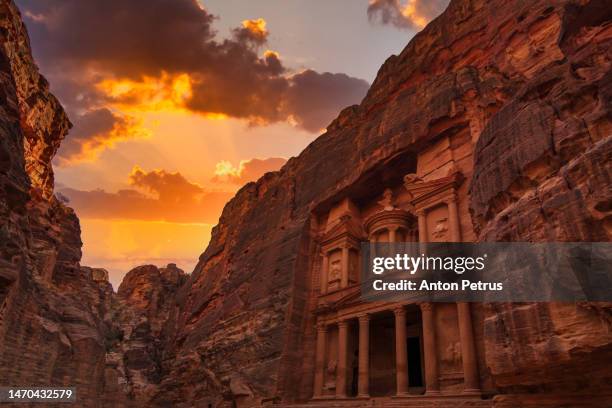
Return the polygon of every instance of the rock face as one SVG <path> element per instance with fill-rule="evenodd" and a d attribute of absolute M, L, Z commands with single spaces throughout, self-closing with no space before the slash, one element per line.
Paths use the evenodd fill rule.
<path fill-rule="evenodd" d="M 71 125 L 57 100 L 49 92 L 47 82 L 39 73 L 32 59 L 27 36 L 19 14 L 12 2 L 1 1 L 0 9 L 0 233 L 0 385 L 75 384 L 79 390 L 79 399 L 89 406 L 100 406 L 99 400 L 104 384 L 106 314 L 109 309 L 109 299 L 112 289 L 107 281 L 95 281 L 80 269 L 81 246 L 79 222 L 74 212 L 56 199 L 53 194 L 53 170 L 50 162 L 64 136 Z"/>
<path fill-rule="evenodd" d="M 54 198 L 51 160 L 71 124 L 34 64 L 23 24 L 13 2 L 2 0 L 0 8 L 0 385 L 77 385 L 80 406 L 246 407 L 305 401 L 311 397 L 314 340 L 313 299 L 318 281 L 311 274 L 317 257 L 315 232 L 322 221 L 316 215 L 333 207 L 341 197 L 349 195 L 370 200 L 418 166 L 420 173 L 448 172 L 449 168 L 436 167 L 441 155 L 449 155 L 467 179 L 459 190 L 459 212 L 465 241 L 609 241 L 612 234 L 611 11 L 604 0 L 547 1 L 458 0 L 414 38 L 400 55 L 387 59 L 362 104 L 343 110 L 325 133 L 281 169 L 245 186 L 226 206 L 209 245 L 189 278 L 173 264 L 165 268 L 144 265 L 129 272 L 115 295 L 103 269 L 80 267 L 79 223 L 73 211 Z M 485 346 L 478 363 L 485 368 L 486 387 L 496 407 L 611 406 L 604 395 L 611 393 L 612 322 L 609 304 L 496 304 L 480 306 L 475 310 L 475 338 Z M 448 145 L 438 154 L 426 153 L 444 139 Z"/>
<path fill-rule="evenodd" d="M 146 396 L 147 387 L 159 382 L 160 343 L 163 339 L 162 326 L 172 311 L 176 290 L 185 280 L 183 272 L 174 265 L 161 269 L 151 266 L 139 268 L 128 274 L 117 295 L 113 293 L 106 269 L 80 267 L 81 245 L 79 221 L 74 212 L 54 196 L 51 160 L 71 125 L 62 108 L 32 60 L 28 37 L 18 11 L 12 2 L 4 0 L 0 2 L 0 385 L 27 386 L 34 385 L 76 386 L 79 405 L 84 407 L 129 406 L 140 403 L 135 394 Z"/>
<path fill-rule="evenodd" d="M 611 42 L 610 7 L 603 1 L 503 1 L 453 0 L 447 10 L 417 35 L 400 55 L 387 59 L 363 103 L 344 110 L 322 135 L 282 169 L 244 187 L 226 207 L 210 244 L 184 289 L 175 338 L 164 361 L 164 379 L 155 403 L 161 406 L 252 406 L 269 402 L 305 400 L 312 396 L 312 378 L 305 362 L 313 359 L 313 322 L 308 313 L 315 283 L 309 272 L 316 259 L 313 230 L 318 226 L 312 212 L 329 206 L 343 194 L 365 195 L 408 173 L 410 158 L 443 138 L 472 140 L 474 147 L 464 171 L 469 207 L 461 208 L 462 222 L 477 232 L 467 240 L 548 241 L 609 241 L 612 233 L 611 196 Z M 498 406 L 558 406 L 569 395 L 600 395 L 609 388 L 612 372 L 607 366 L 612 343 L 609 308 L 599 305 L 505 305 L 486 305 L 478 337 L 487 342 L 484 363 L 490 371 L 492 392 L 506 395 L 495 398 Z M 601 400 L 572 397 L 583 405 L 602 406 Z M 598 379 L 586 384 L 583 377 Z"/>
<path fill-rule="evenodd" d="M 125 276 L 118 290 L 117 303 L 113 309 L 114 313 L 113 318 L 117 339 L 107 354 L 107 369 L 110 375 L 118 379 L 117 383 L 125 384 L 125 392 L 130 402 L 138 406 L 147 406 L 161 380 L 161 364 L 164 346 L 169 335 L 165 323 L 177 314 L 175 298 L 177 290 L 186 280 L 184 272 L 173 264 L 169 264 L 166 268 L 158 268 L 152 265 L 141 266 L 133 269 Z"/>

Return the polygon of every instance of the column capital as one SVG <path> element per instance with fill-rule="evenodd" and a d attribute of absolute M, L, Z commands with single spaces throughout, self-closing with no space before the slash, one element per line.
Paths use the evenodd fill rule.
<path fill-rule="evenodd" d="M 405 306 L 398 306 L 394 308 L 393 307 L 393 311 L 396 316 L 401 316 L 405 315 L 406 311 L 404 307 Z"/>
<path fill-rule="evenodd" d="M 338 320 L 337 324 L 339 328 L 342 327 L 347 327 L 349 322 L 349 320 L 347 319 L 340 319 L 342 320 Z"/>
<path fill-rule="evenodd" d="M 414 211 L 415 213 L 418 217 L 422 217 L 425 216 L 426 212 L 426 209 L 422 208 L 421 209 L 417 209 Z"/>
<path fill-rule="evenodd" d="M 432 311 L 433 309 L 433 303 L 429 302 L 421 302 L 419 305 L 421 310 L 424 311 Z"/>
<path fill-rule="evenodd" d="M 322 332 L 326 332 L 327 330 L 327 324 L 323 322 L 320 322 L 316 324 L 317 331 Z"/>
<path fill-rule="evenodd" d="M 366 323 L 370 321 L 370 315 L 366 313 L 358 316 L 359 323 Z"/>
<path fill-rule="evenodd" d="M 443 201 L 445 204 L 449 205 L 453 203 L 457 203 L 457 197 L 455 193 L 453 193 L 453 194 L 446 197 Z"/>

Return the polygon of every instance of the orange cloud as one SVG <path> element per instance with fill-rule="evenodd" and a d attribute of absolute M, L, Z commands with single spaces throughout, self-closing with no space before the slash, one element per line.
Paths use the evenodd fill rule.
<path fill-rule="evenodd" d="M 243 20 L 241 28 L 234 29 L 234 35 L 238 40 L 243 41 L 250 41 L 257 45 L 262 45 L 266 42 L 270 32 L 266 28 L 267 22 L 262 18 L 257 19 L 253 19 Z"/>
<path fill-rule="evenodd" d="M 271 50 L 266 50 L 264 53 L 264 58 L 268 59 L 269 58 L 275 58 L 280 60 L 280 55 L 278 52 Z"/>
<path fill-rule="evenodd" d="M 449 0 L 370 0 L 368 11 L 368 15 L 372 21 L 377 19 L 384 24 L 390 24 L 400 28 L 418 30 L 424 28 L 426 24 L 442 12 L 448 4 Z"/>
<path fill-rule="evenodd" d="M 129 182 L 131 185 L 155 194 L 161 201 L 183 201 L 196 199 L 206 191 L 199 185 L 191 182 L 178 172 L 170 173 L 163 169 L 156 169 L 146 172 L 137 165 L 133 167 L 129 177 Z"/>
<path fill-rule="evenodd" d="M 226 202 L 233 196 L 234 192 L 227 192 L 207 191 L 201 186 L 188 180 L 181 174 L 177 172 L 173 173 L 161 169 L 146 171 L 135 165 L 127 181 L 136 189 L 127 189 L 112 193 L 99 189 L 88 191 L 65 188 L 61 188 L 58 192 L 69 200 L 70 206 L 74 208 L 80 217 L 99 219 L 113 219 L 172 222 L 177 223 L 203 223 L 212 224 L 216 223 Z"/>
<path fill-rule="evenodd" d="M 38 59 L 53 84 L 74 123 L 79 121 L 78 113 L 105 107 L 133 115 L 153 111 L 188 111 L 209 117 L 220 118 L 229 117 L 247 120 L 250 124 L 259 125 L 290 121 L 308 131 L 317 132 L 328 125 L 343 107 L 360 102 L 370 85 L 365 81 L 342 74 L 318 73 L 311 70 L 308 79 L 311 90 L 303 89 L 298 81 L 302 74 L 292 75 L 274 51 L 259 52 L 271 35 L 263 18 L 246 20 L 233 30 L 230 38 L 218 39 L 213 25 L 214 17 L 195 0 L 141 0 L 137 1 L 111 0 L 71 0 L 53 1 L 21 0 L 33 45 L 37 48 Z M 314 99 L 294 100 L 308 94 Z"/>
<path fill-rule="evenodd" d="M 255 181 L 267 172 L 279 170 L 286 162 L 286 159 L 280 158 L 275 158 L 259 159 L 255 158 L 253 159 L 240 161 L 237 167 L 234 167 L 231 162 L 223 160 L 217 163 L 212 180 L 214 182 L 226 183 L 238 185 L 242 185 L 251 181 Z"/>
<path fill-rule="evenodd" d="M 128 115 L 117 114 L 106 108 L 100 108 L 85 113 L 76 118 L 76 125 L 70 132 L 62 146 L 58 156 L 58 165 L 64 165 L 93 160 L 105 149 L 114 147 L 116 143 L 127 140 L 139 138 L 146 138 L 151 135 L 150 131 L 143 127 L 141 119 Z"/>
<path fill-rule="evenodd" d="M 133 188 L 110 192 L 99 189 L 87 191 L 63 187 L 58 189 L 58 194 L 67 200 L 80 217 L 95 219 L 158 221 L 177 223 L 196 223 L 215 224 L 225 204 L 234 194 L 236 187 L 257 179 L 267 172 L 277 170 L 287 161 L 282 158 L 242 160 L 235 168 L 230 162 L 224 161 L 217 163 L 216 169 L 211 181 L 226 186 L 219 186 L 213 191 L 187 179 L 179 172 L 170 172 L 163 169 L 144 170 L 138 165 L 134 166 L 127 179 L 129 185 Z"/>
<path fill-rule="evenodd" d="M 111 79 L 105 79 L 97 83 L 96 86 L 109 100 L 113 106 L 125 111 L 135 110 L 140 111 L 181 111 L 185 110 L 185 103 L 192 95 L 191 79 L 188 74 L 177 74 L 171 75 L 163 71 L 160 77 L 145 76 L 138 80 L 123 79 L 119 80 Z"/>

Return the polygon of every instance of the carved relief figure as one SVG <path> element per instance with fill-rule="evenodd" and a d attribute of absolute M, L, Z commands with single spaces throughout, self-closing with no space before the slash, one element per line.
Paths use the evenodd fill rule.
<path fill-rule="evenodd" d="M 335 360 L 330 360 L 327 365 L 326 372 L 326 379 L 327 381 L 325 383 L 324 388 L 328 390 L 334 390 L 335 388 L 335 380 L 337 368 L 337 361 Z"/>
<path fill-rule="evenodd" d="M 383 198 L 379 201 L 378 200 L 378 204 L 382 206 L 384 211 L 389 211 L 395 209 L 392 189 L 386 188 L 383 194 Z"/>
<path fill-rule="evenodd" d="M 339 260 L 335 260 L 331 262 L 329 273 L 329 281 L 331 282 L 342 279 L 341 278 L 341 261 Z"/>
<path fill-rule="evenodd" d="M 447 363 L 455 365 L 461 362 L 461 350 L 460 343 L 451 343 L 446 349 L 443 356 L 442 360 Z"/>
<path fill-rule="evenodd" d="M 448 230 L 448 219 L 446 218 L 441 218 L 436 221 L 436 224 L 434 229 L 432 233 L 432 236 L 436 239 L 441 239 L 445 238 Z"/>
<path fill-rule="evenodd" d="M 357 282 L 358 278 L 359 267 L 358 262 L 358 255 L 355 253 L 351 253 L 349 264 L 349 277 Z"/>

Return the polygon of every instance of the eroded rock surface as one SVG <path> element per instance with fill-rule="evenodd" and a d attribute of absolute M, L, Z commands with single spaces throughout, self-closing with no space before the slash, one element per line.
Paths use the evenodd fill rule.
<path fill-rule="evenodd" d="M 474 143 L 473 154 L 453 158 L 468 179 L 459 194 L 469 195 L 469 206 L 459 208 L 466 231 L 477 231 L 466 240 L 561 241 L 609 241 L 611 234 L 611 141 L 610 64 L 611 41 L 610 8 L 604 1 L 453 1 L 445 12 L 417 35 L 400 54 L 386 61 L 362 104 L 345 109 L 322 136 L 280 170 L 244 187 L 226 207 L 211 242 L 185 288 L 175 339 L 164 363 L 165 374 L 157 403 L 189 407 L 192 403 L 249 406 L 274 401 L 307 400 L 312 394 L 312 355 L 314 322 L 309 314 L 315 284 L 309 272 L 315 260 L 312 211 L 327 206 L 343 194 L 362 196 L 381 194 L 383 186 L 406 174 L 410 157 L 445 137 L 459 146 L 467 139 Z M 612 339 L 608 308 L 583 305 L 506 305 L 487 306 L 477 337 L 486 339 L 485 365 L 490 371 L 490 392 L 514 395 L 496 399 L 500 407 L 512 398 L 518 406 L 558 406 L 568 394 L 600 395 L 608 390 L 612 373 L 607 366 Z M 600 379 L 588 384 L 578 378 L 586 374 Z M 574 397 L 585 405 L 590 399 Z M 591 398 L 593 407 L 603 402 Z"/>
<path fill-rule="evenodd" d="M 184 280 L 184 273 L 173 265 L 161 269 L 146 267 L 147 274 L 129 273 L 117 296 L 114 292 L 105 269 L 80 267 L 81 245 L 79 221 L 74 212 L 54 196 L 52 159 L 71 125 L 57 99 L 50 93 L 47 81 L 40 75 L 31 55 L 28 37 L 18 11 L 12 2 L 4 0 L 0 2 L 0 386 L 76 386 L 79 405 L 84 407 L 129 406 L 140 403 L 135 394 L 146 396 L 146 387 L 159 381 L 157 355 L 161 353 L 162 327 L 174 302 L 173 295 Z M 146 292 L 152 302 L 138 297 Z"/>

